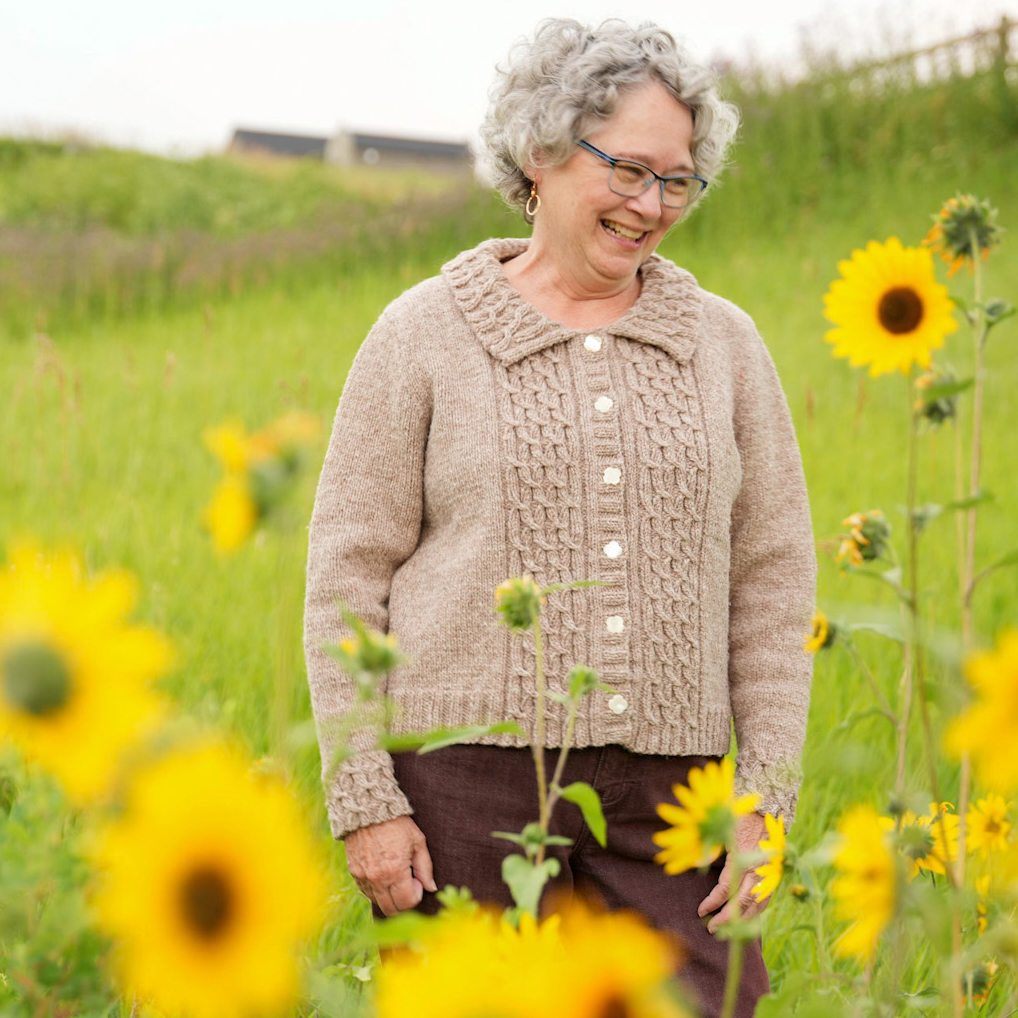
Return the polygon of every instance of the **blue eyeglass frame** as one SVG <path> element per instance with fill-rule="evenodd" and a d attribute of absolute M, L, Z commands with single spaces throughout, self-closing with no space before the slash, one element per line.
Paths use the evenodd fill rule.
<path fill-rule="evenodd" d="M 684 208 L 692 203 L 688 201 L 681 206 L 670 205 L 666 202 L 664 188 L 667 182 L 673 180 L 696 180 L 702 185 L 701 190 L 693 197 L 692 201 L 696 201 L 705 191 L 709 184 L 708 180 L 697 174 L 680 174 L 669 176 L 661 176 L 644 164 L 632 159 L 622 159 L 611 156 L 598 149 L 585 140 L 579 139 L 575 143 L 580 147 L 608 163 L 613 171 L 619 162 L 638 166 L 650 173 L 659 185 L 662 205 L 671 208 Z M 619 194 L 611 186 L 611 175 L 609 181 L 609 188 L 614 193 Z M 651 186 L 651 181 L 647 182 L 644 192 Z M 619 195 L 626 197 L 635 197 L 635 195 Z"/>

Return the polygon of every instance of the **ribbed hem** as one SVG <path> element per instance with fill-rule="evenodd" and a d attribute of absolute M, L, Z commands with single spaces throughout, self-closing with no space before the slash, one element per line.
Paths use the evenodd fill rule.
<path fill-rule="evenodd" d="M 571 745 L 578 747 L 616 744 L 638 753 L 675 756 L 694 755 L 724 755 L 729 751 L 731 742 L 731 717 L 727 710 L 701 711 L 699 725 L 679 717 L 673 725 L 649 722 L 637 717 L 633 707 L 619 716 L 608 709 L 606 696 L 594 694 L 583 705 L 577 718 Z M 470 692 L 401 689 L 394 695 L 402 710 L 393 725 L 393 732 L 401 734 L 515 719 L 529 735 L 529 725 L 521 719 L 507 717 L 502 695 L 481 689 Z M 544 744 L 549 748 L 561 746 L 565 740 L 566 728 L 565 710 L 552 701 L 547 706 Z M 508 733 L 465 738 L 466 743 L 520 748 L 529 745 L 529 740 Z"/>

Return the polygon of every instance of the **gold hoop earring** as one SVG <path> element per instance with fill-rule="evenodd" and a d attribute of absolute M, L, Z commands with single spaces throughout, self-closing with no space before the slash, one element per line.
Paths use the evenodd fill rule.
<path fill-rule="evenodd" d="M 541 199 L 536 190 L 536 184 L 532 184 L 530 195 L 526 204 L 525 209 L 526 214 L 531 218 L 535 217 L 541 206 Z M 533 208 L 531 207 L 533 203 Z"/>

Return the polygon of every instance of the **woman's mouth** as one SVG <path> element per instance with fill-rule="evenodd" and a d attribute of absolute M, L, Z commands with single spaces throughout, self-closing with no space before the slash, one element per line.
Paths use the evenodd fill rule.
<path fill-rule="evenodd" d="M 627 247 L 636 249 L 646 234 L 646 231 L 638 231 L 611 220 L 603 219 L 599 221 L 603 229 L 611 236 Z"/>

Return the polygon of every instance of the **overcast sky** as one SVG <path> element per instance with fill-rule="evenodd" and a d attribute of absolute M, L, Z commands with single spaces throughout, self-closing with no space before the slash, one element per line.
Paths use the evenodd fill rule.
<path fill-rule="evenodd" d="M 1018 0 L 630 0 L 626 2 L 530 0 L 175 0 L 159 3 L 123 0 L 0 0 L 0 132 L 50 135 L 70 130 L 113 143 L 184 155 L 223 148 L 235 126 L 327 135 L 339 127 L 471 141 L 484 111 L 493 68 L 514 41 L 547 15 L 570 16 L 594 23 L 611 16 L 655 21 L 674 33 L 702 60 L 724 57 L 792 66 L 805 38 L 817 48 L 838 47 L 844 55 L 877 54 L 924 45 L 1018 15 Z"/>

